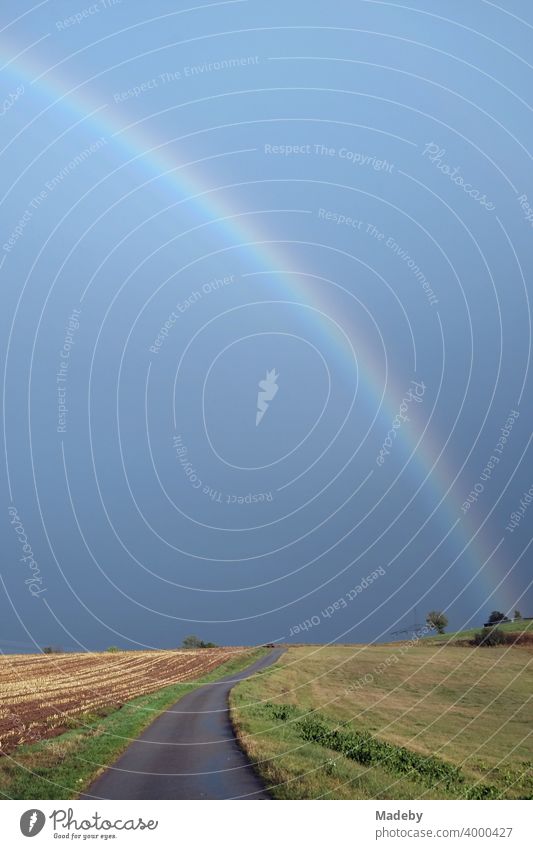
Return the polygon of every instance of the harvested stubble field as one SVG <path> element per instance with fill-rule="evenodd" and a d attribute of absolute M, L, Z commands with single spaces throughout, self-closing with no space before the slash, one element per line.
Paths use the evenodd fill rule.
<path fill-rule="evenodd" d="M 0 657 L 0 755 L 9 752 L 19 745 L 58 735 L 71 726 L 77 717 L 102 715 L 120 707 L 127 701 L 177 683 L 198 679 L 243 651 L 233 647 L 179 651 L 153 651 L 56 654 L 52 655 L 21 655 Z"/>

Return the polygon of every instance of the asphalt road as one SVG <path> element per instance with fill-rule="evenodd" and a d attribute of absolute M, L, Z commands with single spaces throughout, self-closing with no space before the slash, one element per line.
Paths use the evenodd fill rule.
<path fill-rule="evenodd" d="M 270 799 L 266 789 L 237 743 L 230 720 L 228 700 L 229 692 L 235 683 L 274 663 L 282 653 L 283 649 L 276 649 L 242 671 L 213 683 L 204 685 L 184 696 L 154 721 L 137 740 L 131 743 L 123 755 L 96 780 L 80 798 L 124 800 L 141 799 Z"/>

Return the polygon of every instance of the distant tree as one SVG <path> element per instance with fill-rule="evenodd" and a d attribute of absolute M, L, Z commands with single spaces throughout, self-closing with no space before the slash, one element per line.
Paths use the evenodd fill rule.
<path fill-rule="evenodd" d="M 514 620 L 521 620 L 522 618 L 522 616 L 520 610 L 516 609 L 515 608 L 514 615 Z"/>
<path fill-rule="evenodd" d="M 184 648 L 192 649 L 193 648 L 211 648 L 216 647 L 216 644 L 211 642 L 205 642 L 196 636 L 194 635 L 189 635 L 183 639 L 182 644 Z"/>
<path fill-rule="evenodd" d="M 42 650 L 44 654 L 51 654 L 62 653 L 63 649 L 61 647 L 53 645 L 48 645 L 50 646 L 45 646 Z"/>
<path fill-rule="evenodd" d="M 119 652 L 121 649 L 119 647 L 115 646 L 110 646 L 104 651 L 112 653 L 117 652 Z"/>
<path fill-rule="evenodd" d="M 441 611 L 434 611 L 429 612 L 426 617 L 426 622 L 429 627 L 435 630 L 440 634 L 443 634 L 448 623 L 448 619 L 445 614 Z"/>
<path fill-rule="evenodd" d="M 202 641 L 197 636 L 193 635 L 189 635 L 184 638 L 182 644 L 184 648 L 200 648 L 202 645 Z"/>
<path fill-rule="evenodd" d="M 485 627 L 474 635 L 473 644 L 477 646 L 488 647 L 492 647 L 502 645 L 506 643 L 507 639 L 505 632 L 496 627 Z"/>
<path fill-rule="evenodd" d="M 493 610 L 490 615 L 488 621 L 491 625 L 500 622 L 508 621 L 506 615 L 500 611 Z"/>

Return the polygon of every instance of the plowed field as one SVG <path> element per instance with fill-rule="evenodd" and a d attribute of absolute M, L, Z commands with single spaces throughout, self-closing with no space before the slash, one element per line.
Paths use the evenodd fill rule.
<path fill-rule="evenodd" d="M 200 678 L 213 669 L 234 657 L 238 649 L 216 648 L 184 651 L 148 651 L 105 653 L 0 656 L 0 754 L 13 750 L 18 744 L 34 742 L 62 732 L 79 715 L 105 713 L 136 697 L 182 681 L 190 681 Z"/>

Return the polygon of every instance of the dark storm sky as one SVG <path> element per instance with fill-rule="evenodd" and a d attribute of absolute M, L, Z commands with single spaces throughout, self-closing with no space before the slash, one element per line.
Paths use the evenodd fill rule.
<path fill-rule="evenodd" d="M 533 615 L 530 556 L 533 480 L 531 457 L 530 291 L 533 227 L 531 11 L 529 2 L 347 2 L 161 2 L 22 2 L 1 11 L 2 90 L 0 191 L 4 426 L 0 649 L 10 651 L 53 642 L 71 648 L 175 646 L 191 631 L 218 643 L 254 643 L 286 638 L 316 642 L 384 640 L 434 608 L 445 609 L 453 628 L 480 623 L 493 608 Z M 264 415 L 256 425 L 260 392 L 265 392 Z"/>

